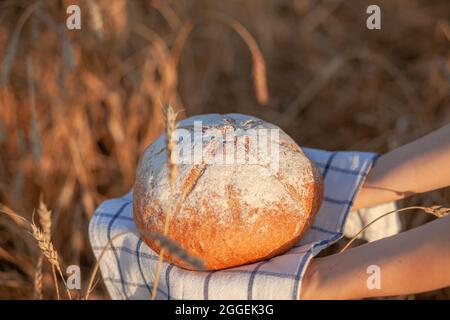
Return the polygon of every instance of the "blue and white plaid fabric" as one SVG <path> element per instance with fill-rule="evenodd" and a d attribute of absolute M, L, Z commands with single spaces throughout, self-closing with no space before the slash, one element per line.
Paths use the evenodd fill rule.
<path fill-rule="evenodd" d="M 322 250 L 339 240 L 343 235 L 344 225 L 353 200 L 378 154 L 361 152 L 330 152 L 314 149 L 303 148 L 306 155 L 320 168 L 324 178 L 324 200 L 312 226 L 298 244 L 284 254 L 265 261 L 239 267 L 213 272 L 189 271 L 164 262 L 158 288 L 157 299 L 298 299 L 300 292 L 302 278 L 310 260 Z M 150 299 L 158 257 L 137 235 L 133 218 L 132 191 L 123 197 L 109 200 L 102 203 L 93 215 L 89 228 L 89 238 L 97 260 L 102 250 L 114 236 L 127 231 L 131 232 L 116 238 L 108 248 L 100 262 L 100 269 L 111 299 Z"/>

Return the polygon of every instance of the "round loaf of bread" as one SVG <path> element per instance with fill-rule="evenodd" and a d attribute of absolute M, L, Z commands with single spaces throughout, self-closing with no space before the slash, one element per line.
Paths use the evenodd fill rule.
<path fill-rule="evenodd" d="M 169 172 L 167 164 L 166 136 L 162 135 L 146 149 L 139 163 L 136 176 L 133 204 L 135 222 L 138 229 L 163 233 L 166 214 L 171 215 L 168 237 L 175 241 L 191 255 L 200 258 L 208 270 L 217 270 L 260 261 L 283 253 L 297 243 L 310 225 L 321 204 L 323 193 L 323 185 L 321 173 L 291 138 L 278 127 L 254 117 L 240 114 L 207 114 L 184 119 L 177 124 L 175 159 L 177 172 L 173 185 L 173 194 L 170 196 Z M 166 252 L 164 258 L 182 268 L 193 269 L 190 264 Z M 143 235 L 143 239 L 150 248 L 159 253 L 160 247 L 157 242 Z"/>

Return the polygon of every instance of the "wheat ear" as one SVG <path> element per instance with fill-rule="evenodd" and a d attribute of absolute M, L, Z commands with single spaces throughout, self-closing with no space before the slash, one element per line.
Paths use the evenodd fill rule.
<path fill-rule="evenodd" d="M 415 209 L 422 210 L 427 213 L 432 214 L 439 218 L 446 216 L 450 214 L 450 208 L 447 208 L 440 205 L 435 205 L 430 207 L 414 206 L 404 208 L 391 211 L 384 214 L 373 220 L 365 226 L 354 236 L 353 235 L 352 239 L 338 252 L 341 253 L 347 249 L 357 238 L 362 232 L 371 226 L 371 225 L 385 217 L 396 212 L 402 212 Z"/>
<path fill-rule="evenodd" d="M 40 196 L 39 205 L 37 211 L 39 218 L 39 220 L 43 230 L 43 235 L 51 242 L 51 223 L 52 225 L 51 216 L 51 211 L 47 209 L 47 208 L 43 201 L 42 195 Z M 42 291 L 43 267 L 43 262 L 44 254 L 41 252 L 37 262 L 34 281 L 34 290 L 36 299 L 43 299 Z M 54 283 L 56 290 L 58 298 L 59 296 L 59 290 L 57 282 Z M 55 274 L 54 269 L 52 266 L 53 279 L 55 280 Z"/>
<path fill-rule="evenodd" d="M 47 208 L 43 200 L 43 196 L 41 194 L 39 201 L 39 206 L 37 210 L 37 211 L 39 218 L 39 219 L 44 235 L 47 236 L 51 241 L 52 216 L 51 218 L 52 214 L 51 211 Z"/>
<path fill-rule="evenodd" d="M 52 266 L 58 273 L 64 283 L 68 297 L 71 299 L 71 295 L 69 290 L 67 287 L 61 268 L 59 262 L 58 254 L 53 245 L 50 239 L 46 236 L 44 234 L 34 223 L 31 224 L 32 234 L 37 242 L 40 249 L 45 257 L 49 261 Z M 57 283 L 56 283 L 55 287 L 57 291 L 57 295 L 59 296 L 59 291 Z M 56 280 L 56 271 L 53 275 L 55 282 Z"/>

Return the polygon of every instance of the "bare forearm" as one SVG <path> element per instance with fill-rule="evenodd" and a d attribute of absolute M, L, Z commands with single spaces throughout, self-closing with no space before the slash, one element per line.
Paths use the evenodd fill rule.
<path fill-rule="evenodd" d="M 302 299 L 356 299 L 369 297 L 399 295 L 408 294 L 427 291 L 443 287 L 450 286 L 450 216 L 439 219 L 417 228 L 410 230 L 398 235 L 350 249 L 344 252 L 326 257 L 313 259 L 306 273 L 302 286 L 301 295 Z M 370 290 L 367 286 L 367 280 L 369 276 L 366 269 L 373 264 L 380 268 L 381 282 L 381 288 Z"/>
<path fill-rule="evenodd" d="M 421 193 L 445 187 L 450 185 L 450 124 L 423 137 L 388 153 L 380 157 L 367 178 L 361 190 L 357 196 L 354 204 L 353 209 L 368 207 L 378 204 L 407 197 L 416 193 Z"/>

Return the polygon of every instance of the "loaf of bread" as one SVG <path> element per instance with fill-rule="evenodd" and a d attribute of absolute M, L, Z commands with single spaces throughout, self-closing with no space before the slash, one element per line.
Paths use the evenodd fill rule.
<path fill-rule="evenodd" d="M 146 149 L 138 165 L 133 200 L 134 218 L 138 229 L 163 232 L 166 215 L 171 212 L 171 216 L 168 237 L 175 241 L 191 255 L 201 259 L 208 270 L 217 270 L 264 260 L 287 251 L 300 239 L 312 222 L 321 204 L 323 193 L 323 184 L 320 172 L 291 138 L 278 127 L 254 117 L 240 114 L 210 114 L 192 117 L 179 122 L 177 140 L 177 173 L 171 198 L 167 164 L 166 138 L 163 134 Z M 167 253 L 164 258 L 182 268 L 192 269 L 189 264 Z M 144 240 L 150 248 L 159 253 L 160 247 L 157 242 L 143 236 Z M 257 131 L 258 138 L 253 140 Z"/>

